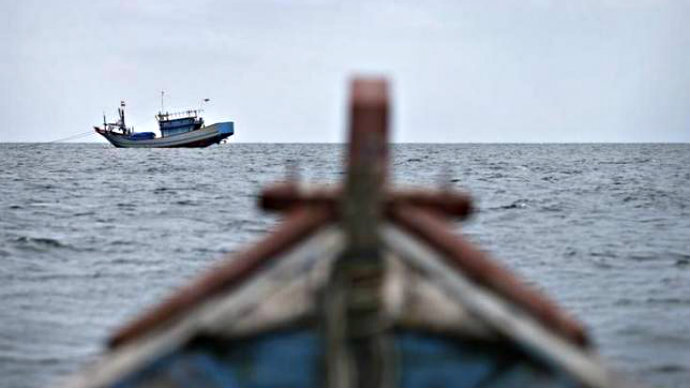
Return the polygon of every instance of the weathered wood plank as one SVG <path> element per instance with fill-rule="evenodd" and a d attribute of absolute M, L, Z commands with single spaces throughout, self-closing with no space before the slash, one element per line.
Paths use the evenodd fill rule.
<path fill-rule="evenodd" d="M 387 175 L 388 90 L 386 81 L 382 79 L 355 79 L 351 86 L 350 115 L 350 139 L 347 157 L 347 177 L 340 207 L 340 218 L 347 242 L 345 251 L 335 264 L 330 283 L 326 289 L 322 309 L 324 315 L 327 350 L 326 361 L 326 386 L 343 388 L 356 386 L 361 388 L 391 386 L 393 382 L 391 343 L 385 331 L 387 327 L 383 311 L 382 290 L 385 268 L 380 248 L 379 225 L 383 214 L 382 209 L 383 186 Z"/>

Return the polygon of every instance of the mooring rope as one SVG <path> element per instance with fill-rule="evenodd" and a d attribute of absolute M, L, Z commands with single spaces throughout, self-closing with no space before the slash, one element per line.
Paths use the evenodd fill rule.
<path fill-rule="evenodd" d="M 88 136 L 97 133 L 92 130 L 89 131 L 80 133 L 50 141 L 47 143 L 56 143 L 71 140 Z"/>

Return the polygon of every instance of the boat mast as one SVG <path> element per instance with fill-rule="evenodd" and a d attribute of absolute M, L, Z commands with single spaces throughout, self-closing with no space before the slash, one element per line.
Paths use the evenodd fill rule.
<path fill-rule="evenodd" d="M 120 118 L 120 127 L 123 133 L 127 132 L 126 128 L 125 119 L 125 114 L 124 109 L 125 105 L 126 105 L 124 100 L 121 100 L 120 109 L 119 107 L 118 111 Z"/>
<path fill-rule="evenodd" d="M 162 114 L 164 110 L 164 90 L 161 90 L 161 108 L 160 113 Z"/>

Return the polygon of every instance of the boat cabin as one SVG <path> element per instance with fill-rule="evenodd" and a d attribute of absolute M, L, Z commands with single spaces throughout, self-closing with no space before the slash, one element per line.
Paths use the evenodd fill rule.
<path fill-rule="evenodd" d="M 166 112 L 164 113 L 160 112 L 156 117 L 159 124 L 159 128 L 162 137 L 167 137 L 189 132 L 199 129 L 204 126 L 204 119 L 200 116 L 201 110 L 189 110 L 187 111 L 171 113 Z"/>

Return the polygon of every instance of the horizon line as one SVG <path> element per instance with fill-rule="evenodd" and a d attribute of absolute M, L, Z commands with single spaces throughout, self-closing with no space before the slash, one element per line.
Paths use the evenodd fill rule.
<path fill-rule="evenodd" d="M 528 145 L 543 144 L 543 145 L 592 144 L 686 144 L 690 145 L 690 141 L 547 141 L 543 142 L 537 141 L 511 141 L 507 142 L 485 141 L 453 142 L 415 142 L 403 141 L 401 142 L 389 142 L 388 144 L 398 145 L 413 144 L 436 145 L 466 145 L 471 144 L 484 145 L 501 144 Z M 265 141 L 253 142 L 236 141 L 226 144 L 304 144 L 327 145 L 345 145 L 349 143 L 345 142 L 313 142 L 309 141 L 301 142 L 284 142 L 280 141 L 272 142 Z M 65 142 L 43 141 L 0 141 L 0 144 L 97 144 L 110 145 L 106 142 Z"/>

